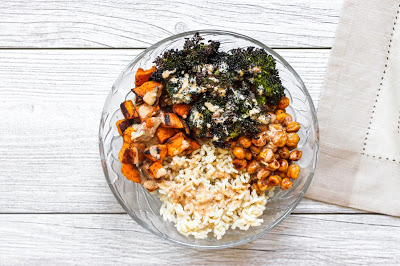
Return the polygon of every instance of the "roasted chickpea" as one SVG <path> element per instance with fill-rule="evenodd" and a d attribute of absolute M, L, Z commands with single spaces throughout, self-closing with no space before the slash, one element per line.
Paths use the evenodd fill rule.
<path fill-rule="evenodd" d="M 293 164 L 289 165 L 286 175 L 288 175 L 286 176 L 293 179 L 297 179 L 299 175 L 300 171 L 300 167 L 296 164 L 292 163 Z"/>
<path fill-rule="evenodd" d="M 232 161 L 233 165 L 236 170 L 241 170 L 245 169 L 247 165 L 247 161 L 244 159 L 235 159 L 233 160 Z"/>
<path fill-rule="evenodd" d="M 287 140 L 286 145 L 292 147 L 297 145 L 300 139 L 297 133 L 288 133 L 287 136 Z"/>
<path fill-rule="evenodd" d="M 288 97 L 284 96 L 279 102 L 278 104 L 278 108 L 283 109 L 287 108 L 289 105 L 290 101 Z"/>
<path fill-rule="evenodd" d="M 259 146 L 252 145 L 250 148 L 250 149 L 252 153 L 257 155 L 261 152 L 262 148 L 263 147 L 257 147 Z"/>
<path fill-rule="evenodd" d="M 250 137 L 246 136 L 242 136 L 238 139 L 238 143 L 242 145 L 244 148 L 248 148 L 252 145 L 252 141 Z"/>
<path fill-rule="evenodd" d="M 272 162 L 267 165 L 267 169 L 271 171 L 276 171 L 280 166 L 279 162 L 278 161 L 274 159 Z"/>
<path fill-rule="evenodd" d="M 257 172 L 261 166 L 259 162 L 255 160 L 250 160 L 252 161 L 248 162 L 247 167 L 247 171 L 249 174 L 253 174 Z"/>
<path fill-rule="evenodd" d="M 286 173 L 288 169 L 288 161 L 285 159 L 280 159 L 279 161 L 280 167 L 279 165 L 278 171 L 281 172 Z"/>
<path fill-rule="evenodd" d="M 288 146 L 287 144 L 287 146 L 290 151 L 294 150 L 298 148 L 298 145 L 292 146 Z"/>
<path fill-rule="evenodd" d="M 275 186 L 279 185 L 282 179 L 280 176 L 276 175 L 271 175 L 273 176 L 269 176 L 267 184 L 269 185 L 267 186 Z"/>
<path fill-rule="evenodd" d="M 241 147 L 234 147 L 233 152 L 234 156 L 239 159 L 244 159 L 246 154 L 245 155 L 245 150 Z"/>
<path fill-rule="evenodd" d="M 284 147 L 287 141 L 287 134 L 283 131 L 278 131 L 275 135 L 272 140 L 273 144 L 274 144 L 278 147 Z"/>
<path fill-rule="evenodd" d="M 292 116 L 288 113 L 287 112 L 284 120 L 282 124 L 283 126 L 287 126 L 289 123 L 293 121 Z"/>
<path fill-rule="evenodd" d="M 268 182 L 266 178 L 262 179 L 260 179 L 257 181 L 257 185 L 260 190 L 262 191 L 266 191 L 268 188 L 268 184 L 267 184 Z"/>
<path fill-rule="evenodd" d="M 277 172 L 276 174 L 280 176 L 282 178 L 286 178 L 287 177 L 286 173 L 282 172 Z"/>
<path fill-rule="evenodd" d="M 288 148 L 289 147 L 283 147 L 278 149 L 278 153 L 282 159 L 286 159 L 289 158 L 290 152 Z"/>
<path fill-rule="evenodd" d="M 296 151 L 292 151 L 290 154 L 289 159 L 292 161 L 297 161 L 301 159 L 302 155 L 302 151 L 298 150 L 294 150 Z"/>
<path fill-rule="evenodd" d="M 281 182 L 280 186 L 282 190 L 287 190 L 291 188 L 292 187 L 292 183 L 289 178 L 283 178 Z"/>
<path fill-rule="evenodd" d="M 277 109 L 275 112 L 276 117 L 276 121 L 274 122 L 279 121 L 277 122 L 281 124 L 282 122 L 283 124 L 284 118 L 285 120 L 286 115 L 284 111 L 280 109 Z"/>
<path fill-rule="evenodd" d="M 274 155 L 273 151 L 270 149 L 266 148 L 261 151 L 261 152 L 258 156 L 258 160 L 261 161 L 268 163 L 271 162 L 274 157 L 273 155 Z"/>
<path fill-rule="evenodd" d="M 264 167 L 260 169 L 259 169 L 257 173 L 257 179 L 261 179 L 266 178 L 272 173 L 265 167 Z"/>
<path fill-rule="evenodd" d="M 258 195 L 261 195 L 263 191 L 260 190 L 257 184 L 258 183 L 254 183 L 250 186 L 250 190 L 252 191 L 255 190 Z"/>
<path fill-rule="evenodd" d="M 261 147 L 265 145 L 267 141 L 267 137 L 266 134 L 262 133 L 259 134 L 254 137 L 253 136 L 252 143 L 256 146 Z"/>
<path fill-rule="evenodd" d="M 252 153 L 248 150 L 246 148 L 245 153 L 245 159 L 247 160 L 251 160 L 252 158 Z"/>
<path fill-rule="evenodd" d="M 295 121 L 291 122 L 287 125 L 286 131 L 290 133 L 293 132 L 297 132 L 300 128 L 300 124 L 297 122 L 293 122 Z"/>

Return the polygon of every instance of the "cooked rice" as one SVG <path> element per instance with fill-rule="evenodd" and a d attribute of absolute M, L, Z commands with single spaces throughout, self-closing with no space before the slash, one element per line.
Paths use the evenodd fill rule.
<path fill-rule="evenodd" d="M 229 228 L 245 230 L 252 226 L 262 225 L 263 219 L 258 218 L 264 212 L 268 197 L 264 195 L 258 196 L 254 189 L 251 193 L 249 187 L 250 175 L 244 171 L 237 171 L 232 164 L 232 155 L 230 151 L 215 147 L 210 143 L 204 144 L 189 157 L 181 156 L 176 156 L 163 163 L 171 179 L 160 182 L 159 197 L 163 203 L 160 212 L 164 220 L 174 222 L 178 231 L 185 235 L 192 235 L 196 238 L 202 239 L 207 238 L 208 233 L 212 231 L 217 239 L 221 238 Z M 273 190 L 268 194 L 272 196 Z"/>

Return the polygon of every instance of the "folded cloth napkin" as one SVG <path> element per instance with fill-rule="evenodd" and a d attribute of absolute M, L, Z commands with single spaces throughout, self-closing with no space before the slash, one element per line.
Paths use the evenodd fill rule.
<path fill-rule="evenodd" d="M 343 9 L 331 54 L 318 111 L 318 117 L 320 128 L 320 148 L 319 161 L 314 179 L 307 194 L 309 198 L 374 212 L 400 216 L 400 27 L 399 22 L 400 1 L 390 0 L 346 0 Z"/>

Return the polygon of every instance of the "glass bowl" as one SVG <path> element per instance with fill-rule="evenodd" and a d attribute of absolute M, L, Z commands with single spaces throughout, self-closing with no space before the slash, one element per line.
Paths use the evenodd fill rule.
<path fill-rule="evenodd" d="M 99 143 L 102 166 L 107 181 L 115 197 L 127 213 L 139 224 L 154 234 L 173 242 L 196 248 L 226 248 L 246 243 L 263 235 L 279 224 L 300 202 L 309 186 L 316 166 L 318 149 L 318 127 L 315 109 L 311 98 L 304 84 L 299 76 L 283 58 L 271 49 L 260 42 L 246 36 L 231 32 L 212 30 L 201 30 L 178 34 L 165 39 L 151 46 L 138 55 L 122 72 L 112 87 L 104 106 L 102 113 L 99 132 Z M 221 50 L 229 50 L 233 48 L 253 46 L 267 50 L 276 60 L 276 64 L 283 84 L 286 88 L 286 94 L 292 104 L 286 109 L 302 127 L 299 132 L 300 140 L 298 147 L 303 153 L 303 157 L 298 163 L 302 169 L 299 178 L 294 181 L 292 189 L 284 191 L 276 188 L 274 197 L 269 199 L 262 217 L 264 221 L 262 225 L 257 227 L 251 227 L 246 231 L 229 229 L 221 240 L 216 240 L 210 232 L 208 239 L 196 239 L 192 236 L 188 237 L 181 234 L 176 230 L 174 224 L 163 220 L 159 213 L 161 202 L 158 198 L 157 193 L 149 193 L 140 185 L 127 180 L 120 172 L 121 164 L 118 159 L 118 154 L 123 142 L 122 138 L 118 133 L 115 123 L 123 117 L 120 111 L 120 103 L 128 99 L 135 98 L 130 88 L 133 88 L 135 73 L 139 67 L 147 69 L 153 66 L 154 59 L 168 49 L 182 49 L 185 38 L 193 36 L 197 31 L 206 41 L 210 39 L 221 41 Z"/>

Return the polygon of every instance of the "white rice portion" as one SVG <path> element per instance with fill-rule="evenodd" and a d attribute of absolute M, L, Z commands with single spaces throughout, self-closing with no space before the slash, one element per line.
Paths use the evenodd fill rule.
<path fill-rule="evenodd" d="M 233 156 L 230 151 L 215 147 L 210 143 L 203 145 L 189 156 L 176 156 L 163 163 L 171 179 L 163 181 L 159 184 L 159 198 L 163 202 L 160 213 L 166 221 L 174 222 L 178 231 L 187 236 L 192 235 L 196 238 L 201 239 L 207 238 L 209 232 L 213 232 L 215 238 L 220 239 L 229 228 L 247 230 L 252 226 L 260 226 L 264 219 L 257 218 L 264 212 L 268 197 L 265 193 L 259 197 L 254 189 L 251 193 L 249 187 L 250 175 L 244 171 L 238 171 L 233 167 L 232 160 Z M 273 191 L 269 191 L 269 196 L 273 196 Z"/>

